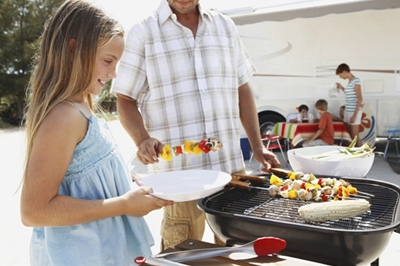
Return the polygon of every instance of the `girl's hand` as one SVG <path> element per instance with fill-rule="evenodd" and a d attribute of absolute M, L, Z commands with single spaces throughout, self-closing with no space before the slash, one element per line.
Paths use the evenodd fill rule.
<path fill-rule="evenodd" d="M 151 211 L 159 209 L 165 206 L 173 205 L 174 203 L 173 201 L 169 201 L 158 198 L 149 194 L 153 192 L 152 188 L 146 187 L 139 187 L 138 189 L 129 191 L 121 197 L 125 200 L 125 209 L 124 214 L 131 216 L 139 217 L 147 215 Z"/>
<path fill-rule="evenodd" d="M 131 177 L 133 182 L 136 182 L 138 186 L 142 186 L 143 184 L 142 178 L 139 176 L 133 173 L 131 173 Z"/>

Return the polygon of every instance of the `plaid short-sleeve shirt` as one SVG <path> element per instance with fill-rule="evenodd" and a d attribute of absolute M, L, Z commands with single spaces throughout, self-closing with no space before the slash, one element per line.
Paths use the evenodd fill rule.
<path fill-rule="evenodd" d="M 244 168 L 240 144 L 240 126 L 238 94 L 238 86 L 245 84 L 256 70 L 242 44 L 233 21 L 229 18 L 217 12 L 203 10 L 199 7 L 201 17 L 195 38 L 190 30 L 179 23 L 166 2 L 162 2 L 152 16 L 131 28 L 127 36 L 125 49 L 118 68 L 117 77 L 113 83 L 111 92 L 128 96 L 137 100 L 146 128 L 150 135 L 164 143 L 173 146 L 181 145 L 186 140 L 199 141 L 204 138 L 217 137 L 223 144 L 221 151 L 198 155 L 181 155 L 173 158 L 172 163 L 160 159 L 160 163 L 149 166 L 149 172 L 195 169 L 209 169 L 233 172 Z"/>

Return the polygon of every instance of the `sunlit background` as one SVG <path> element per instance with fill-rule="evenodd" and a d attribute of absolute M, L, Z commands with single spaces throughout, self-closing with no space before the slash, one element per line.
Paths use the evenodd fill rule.
<path fill-rule="evenodd" d="M 295 9 L 310 8 L 320 6 L 335 5 L 345 3 L 363 2 L 366 0 L 199 0 L 203 7 L 217 10 L 230 15 L 234 15 L 246 12 L 276 12 L 284 10 Z M 152 11 L 156 9 L 160 3 L 161 0 L 132 1 L 122 0 L 94 0 L 92 1 L 101 6 L 123 24 L 126 30 L 134 23 L 137 22 L 150 15 Z"/>
<path fill-rule="evenodd" d="M 120 0 L 92 0 L 97 4 L 101 6 L 112 15 L 122 23 L 126 29 L 134 23 L 139 21 L 149 16 L 153 10 L 157 9 L 158 5 L 160 4 L 161 0 L 132 1 Z M 255 0 L 246 1 L 240 0 L 200 0 L 202 5 L 207 8 L 212 8 L 220 10 L 233 9 L 240 8 L 244 6 L 245 2 L 247 6 L 250 3 L 255 5 L 259 5 L 264 4 L 267 2 L 275 2 L 277 1 Z"/>

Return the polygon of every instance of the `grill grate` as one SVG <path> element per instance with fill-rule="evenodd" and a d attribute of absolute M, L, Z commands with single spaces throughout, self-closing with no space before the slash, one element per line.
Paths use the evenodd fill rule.
<path fill-rule="evenodd" d="M 222 212 L 226 215 L 239 216 L 248 219 L 253 219 L 269 221 L 279 221 L 291 223 L 309 225 L 299 215 L 297 211 L 299 207 L 315 202 L 304 202 L 300 200 L 286 199 L 279 197 L 271 197 L 267 190 L 252 189 L 251 191 L 244 190 L 237 188 L 231 188 L 231 189 L 210 197 L 205 202 L 205 207 L 216 211 Z M 358 217 L 330 221 L 311 225 L 339 229 L 358 230 L 366 230 L 375 229 L 391 225 L 395 217 L 396 207 L 399 203 L 399 193 L 394 189 L 380 185 L 353 181 L 352 185 L 360 191 L 367 192 L 376 196 L 368 199 L 371 204 L 370 211 Z"/>

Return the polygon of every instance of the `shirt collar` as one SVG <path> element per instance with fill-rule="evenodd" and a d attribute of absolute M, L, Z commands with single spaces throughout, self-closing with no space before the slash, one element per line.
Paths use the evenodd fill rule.
<path fill-rule="evenodd" d="M 166 0 L 161 0 L 161 1 L 157 10 L 159 24 L 160 26 L 163 24 L 170 18 L 174 20 L 176 20 L 176 15 L 173 13 Z M 206 19 L 212 20 L 212 17 L 208 10 L 203 9 L 200 3 L 198 3 L 199 10 L 201 18 L 204 21 Z"/>

